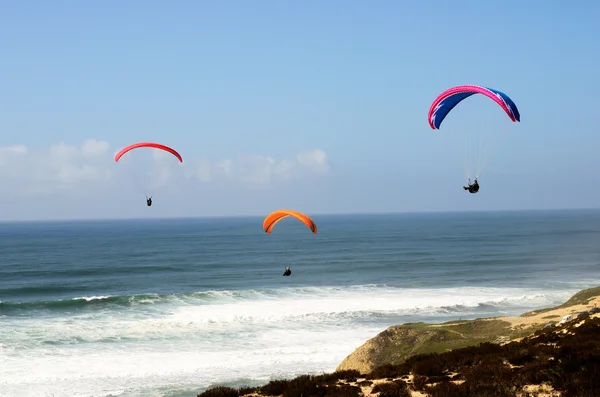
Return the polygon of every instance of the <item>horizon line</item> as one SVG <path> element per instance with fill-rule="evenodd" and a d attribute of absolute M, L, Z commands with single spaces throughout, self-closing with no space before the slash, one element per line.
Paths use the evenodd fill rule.
<path fill-rule="evenodd" d="M 428 210 L 406 211 L 390 211 L 344 212 L 312 213 L 310 217 L 333 216 L 350 216 L 383 215 L 438 214 L 502 213 L 509 212 L 554 212 L 577 211 L 599 211 L 600 207 L 585 207 L 580 208 L 548 208 L 544 209 L 534 208 L 512 209 L 474 210 Z M 262 215 L 252 214 L 220 215 L 185 216 L 131 217 L 124 217 L 116 218 L 112 217 L 104 218 L 61 218 L 39 219 L 0 220 L 0 224 L 29 223 L 89 222 L 139 221 L 176 220 L 226 219 L 260 218 L 265 217 L 267 213 Z"/>

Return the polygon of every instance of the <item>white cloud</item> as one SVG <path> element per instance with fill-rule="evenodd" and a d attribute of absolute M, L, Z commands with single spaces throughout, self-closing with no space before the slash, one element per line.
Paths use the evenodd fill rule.
<path fill-rule="evenodd" d="M 330 170 L 327 158 L 327 154 L 322 150 L 316 149 L 311 151 L 300 153 L 296 156 L 297 160 L 300 164 L 308 167 L 316 172 L 321 173 L 326 173 Z"/>
<path fill-rule="evenodd" d="M 0 181 L 10 195 L 14 197 L 56 193 L 62 192 L 76 186 L 88 187 L 84 184 L 107 182 L 111 177 L 111 170 L 107 167 L 107 163 L 102 155 L 107 152 L 109 146 L 107 142 L 87 140 L 79 147 L 61 143 L 51 146 L 46 150 L 31 150 L 23 145 L 0 148 Z"/>
<path fill-rule="evenodd" d="M 90 140 L 86 140 L 82 146 L 81 150 L 83 155 L 93 157 L 99 157 L 103 156 L 109 152 L 110 148 L 110 144 L 106 141 Z"/>
<path fill-rule="evenodd" d="M 318 148 L 313 150 L 299 153 L 289 158 L 277 159 L 273 157 L 260 155 L 247 155 L 224 159 L 212 164 L 205 160 L 200 160 L 193 166 L 188 175 L 203 182 L 209 182 L 215 180 L 223 180 L 234 181 L 256 186 L 303 178 L 311 174 L 327 174 L 330 170 L 326 153 Z"/>
<path fill-rule="evenodd" d="M 15 146 L 0 147 L 0 154 L 20 153 L 26 153 L 28 148 L 24 145 L 13 145 Z"/>
<path fill-rule="evenodd" d="M 77 146 L 60 142 L 45 149 L 29 148 L 23 145 L 0 147 L 0 177 L 5 199 L 7 194 L 13 198 L 27 196 L 31 197 L 68 192 L 75 192 L 81 195 L 97 194 L 100 189 L 121 186 L 133 186 L 142 189 L 154 189 L 171 183 L 181 185 L 179 189 L 185 189 L 193 185 L 201 185 L 226 182 L 240 185 L 263 186 L 283 181 L 296 180 L 330 172 L 326 153 L 319 149 L 303 152 L 284 159 L 261 155 L 247 155 L 211 161 L 204 157 L 191 158 L 186 155 L 186 161 L 182 164 L 170 154 L 159 150 L 152 150 L 151 153 L 132 156 L 124 156 L 117 165 L 114 161 L 114 154 L 121 148 L 112 148 L 108 142 L 90 139 Z M 144 163 L 144 155 L 149 162 Z"/>

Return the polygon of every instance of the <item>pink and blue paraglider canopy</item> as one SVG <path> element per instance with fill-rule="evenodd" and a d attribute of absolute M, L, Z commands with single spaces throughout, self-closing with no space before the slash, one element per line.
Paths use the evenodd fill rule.
<path fill-rule="evenodd" d="M 515 104 L 510 97 L 502 92 L 490 88 L 473 85 L 464 85 L 451 88 L 443 92 L 435 99 L 430 108 L 428 115 L 428 120 L 432 129 L 439 129 L 442 122 L 452 109 L 462 101 L 474 94 L 481 94 L 486 96 L 495 101 L 506 113 L 513 122 L 520 122 L 520 114 Z"/>

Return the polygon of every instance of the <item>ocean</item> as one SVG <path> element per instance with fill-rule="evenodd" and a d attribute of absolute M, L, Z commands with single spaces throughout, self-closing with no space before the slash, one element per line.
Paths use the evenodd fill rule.
<path fill-rule="evenodd" d="M 262 231 L 262 218 L 237 218 L 0 223 L 0 396 L 106 397 L 192 397 L 212 385 L 258 385 L 273 379 L 307 373 L 331 372 L 354 349 L 392 324 L 420 321 L 430 322 L 518 314 L 528 310 L 560 304 L 577 291 L 600 284 L 600 211 L 540 211 L 524 212 L 312 216 L 319 228 L 317 236 L 295 219 L 284 219 L 269 236 Z M 284 266 L 291 266 L 292 277 L 282 277 Z"/>

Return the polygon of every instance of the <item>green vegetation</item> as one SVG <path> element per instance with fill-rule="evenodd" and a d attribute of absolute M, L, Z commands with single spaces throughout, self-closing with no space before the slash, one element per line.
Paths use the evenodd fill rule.
<path fill-rule="evenodd" d="M 394 364 L 400 364 L 410 357 L 416 354 L 441 353 L 469 346 L 474 346 L 486 342 L 498 342 L 499 335 L 508 340 L 528 336 L 534 331 L 530 328 L 520 329 L 512 329 L 510 323 L 502 320 L 477 319 L 464 321 L 452 321 L 437 325 L 422 323 L 413 323 L 390 327 L 371 340 L 373 345 L 370 357 L 374 367 L 389 363 Z"/>
<path fill-rule="evenodd" d="M 554 310 L 568 308 L 577 305 L 583 305 L 588 304 L 590 300 L 600 295 L 600 287 L 592 288 L 580 291 L 573 296 L 566 302 L 558 306 L 551 308 L 540 309 L 535 311 L 527 312 L 522 314 L 521 317 L 527 317 L 532 316 Z"/>

